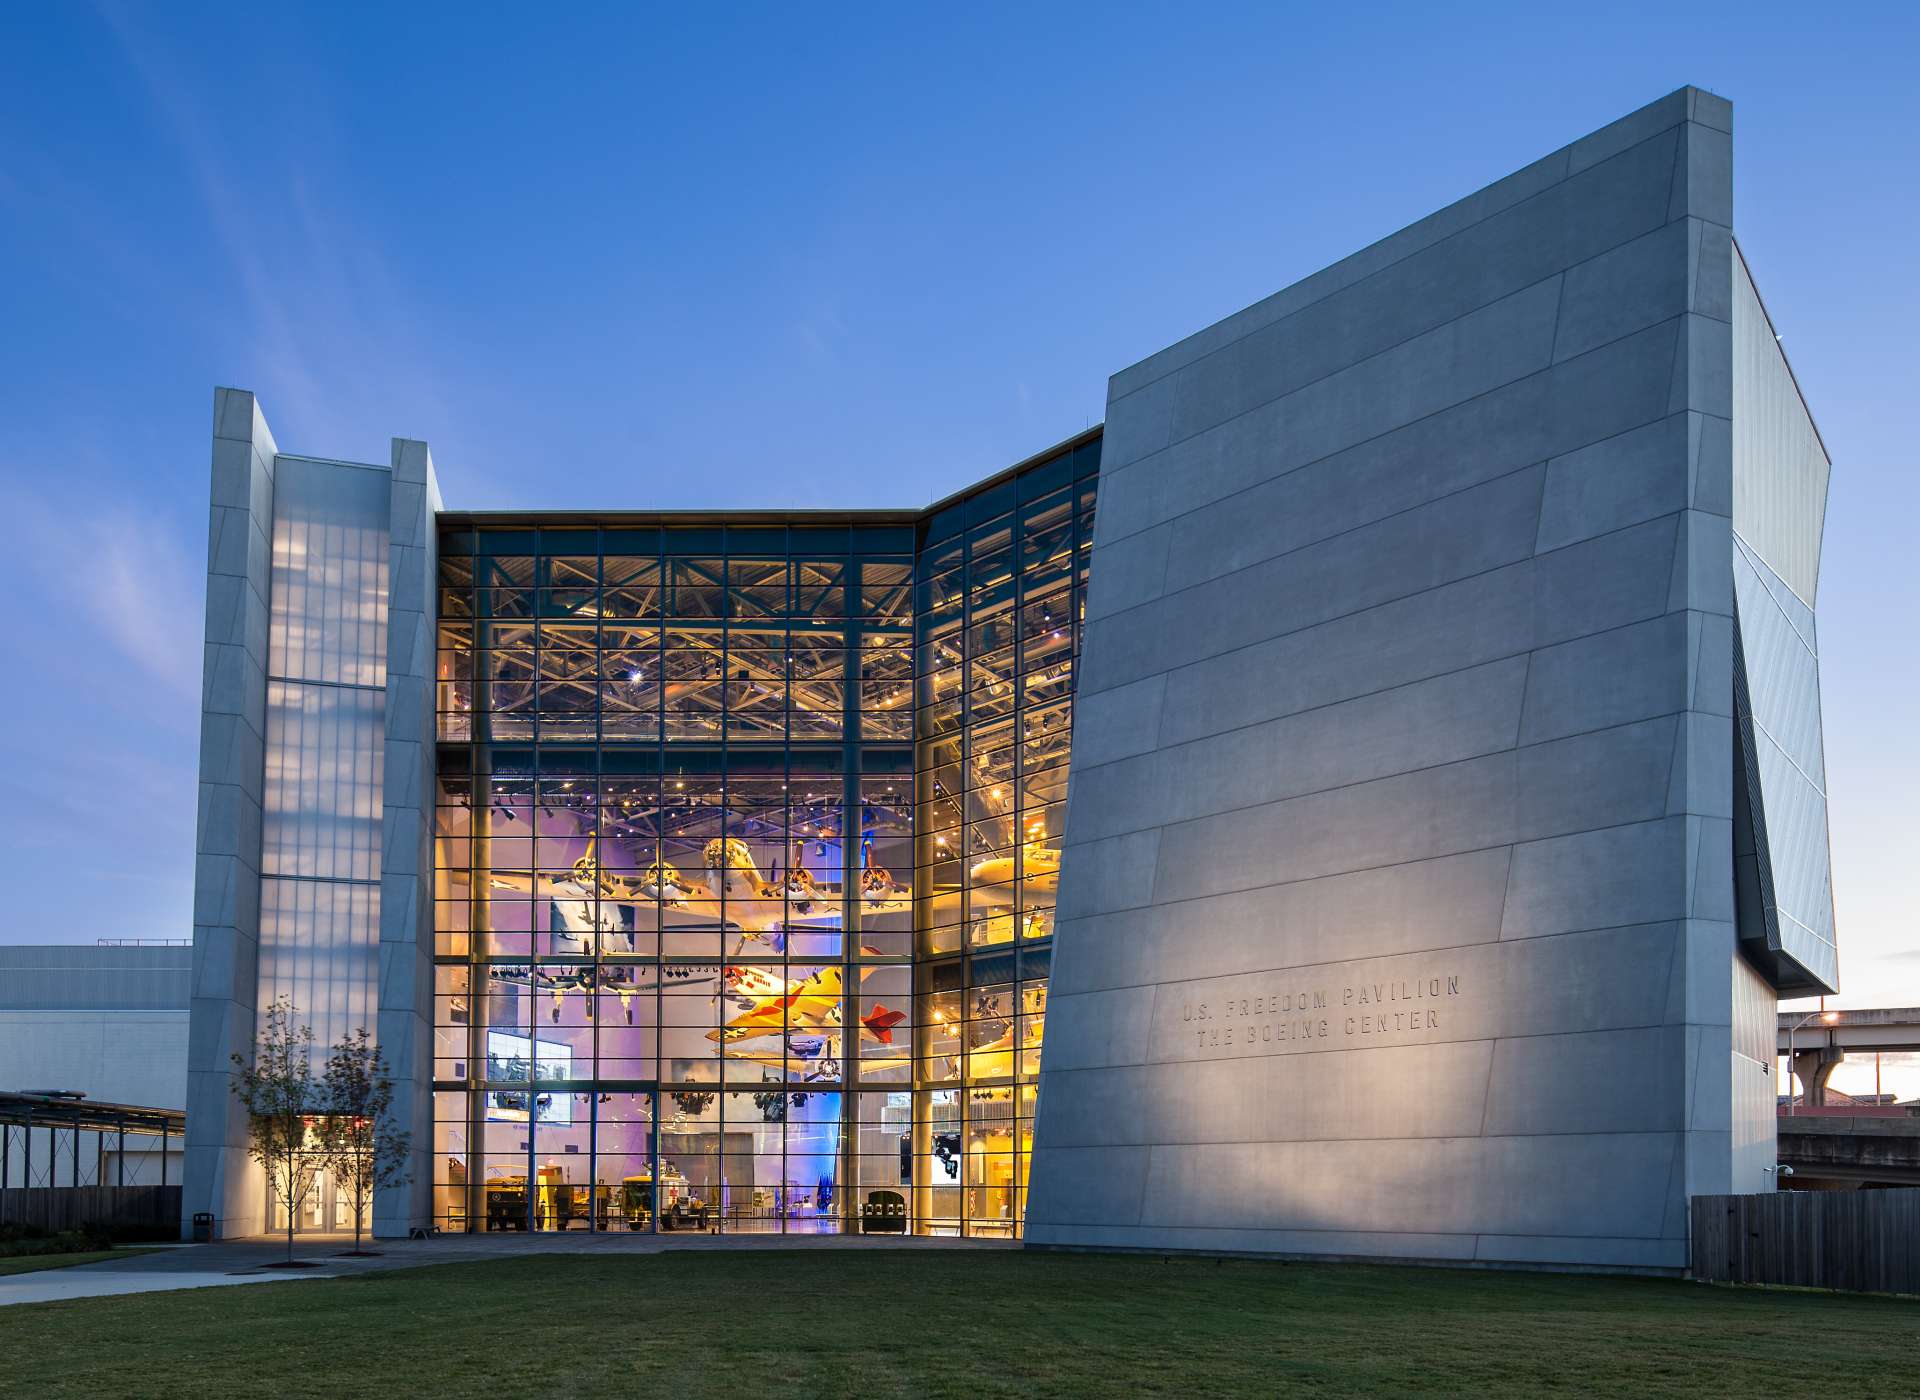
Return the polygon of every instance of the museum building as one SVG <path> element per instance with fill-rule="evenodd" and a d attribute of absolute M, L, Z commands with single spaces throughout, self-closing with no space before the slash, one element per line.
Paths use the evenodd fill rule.
<path fill-rule="evenodd" d="M 229 1084 L 269 1002 L 287 998 L 323 1046 L 364 1025 L 394 1066 L 396 1120 L 412 1132 L 411 1180 L 376 1195 L 375 1229 L 953 1233 L 1059 1246 L 1220 1250 L 1678 1269 L 1690 1194 L 1772 1189 L 1775 1000 L 1837 986 L 1813 618 L 1828 461 L 1733 236 L 1730 104 L 1685 88 L 1112 377 L 1105 423 L 923 510 L 482 512 L 445 509 L 425 443 L 397 439 L 386 465 L 281 453 L 251 393 L 216 391 L 184 1209 L 239 1235 L 277 1226 Z M 329 1186 L 298 1224 L 328 1230 L 344 1217 Z"/>

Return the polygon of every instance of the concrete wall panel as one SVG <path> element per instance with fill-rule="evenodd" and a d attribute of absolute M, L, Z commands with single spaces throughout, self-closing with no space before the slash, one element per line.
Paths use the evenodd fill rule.
<path fill-rule="evenodd" d="M 183 1233 L 194 1213 L 212 1212 L 222 1233 L 253 1233 L 264 1222 L 264 1188 L 246 1160 L 246 1119 L 232 1093 L 234 1055 L 252 1052 L 260 930 L 261 851 L 271 533 L 277 446 L 251 393 L 217 388 L 214 400 L 201 743 L 202 761 L 196 837 L 195 912 L 186 1108 L 190 1125 L 184 1170 Z"/>
<path fill-rule="evenodd" d="M 1305 964 L 1333 949 L 1347 956 L 1376 956 L 1470 943 L 1491 921 L 1498 922 L 1508 882 L 1509 850 L 1495 848 L 1425 861 L 1409 862 L 1142 908 L 1076 921 L 1070 934 L 1062 927 L 1054 957 L 1055 984 L 1090 990 L 1222 975 L 1243 967 L 1287 967 Z M 1203 940 L 1191 935 L 1196 926 L 1209 931 Z"/>
<path fill-rule="evenodd" d="M 1684 1260 L 1684 1194 L 1730 1181 L 1731 1048 L 1730 670 L 1713 654 L 1732 610 L 1723 424 L 1732 408 L 1724 278 L 1730 111 L 1687 89 L 1115 378 L 1103 464 L 1028 1227 L 1035 1243 L 1377 1255 L 1672 1269 Z"/>
<path fill-rule="evenodd" d="M 433 517 L 440 504 L 429 451 L 426 443 L 396 438 L 392 445 L 389 492 L 389 601 L 387 617 L 377 1035 L 394 1083 L 392 1112 L 396 1127 L 411 1134 L 408 1181 L 376 1191 L 371 1224 L 377 1236 L 399 1237 L 431 1220 L 434 1166 L 432 1072 L 433 835 L 436 794 L 434 690 L 437 533 Z"/>

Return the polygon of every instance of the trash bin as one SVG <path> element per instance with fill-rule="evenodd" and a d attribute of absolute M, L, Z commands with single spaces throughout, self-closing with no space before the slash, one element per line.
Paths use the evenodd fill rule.
<path fill-rule="evenodd" d="M 194 1243 L 211 1243 L 214 1238 L 215 1217 L 212 1213 L 198 1212 L 192 1216 L 192 1239 Z"/>

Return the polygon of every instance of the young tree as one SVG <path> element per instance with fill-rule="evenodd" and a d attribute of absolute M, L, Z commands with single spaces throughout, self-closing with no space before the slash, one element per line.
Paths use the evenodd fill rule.
<path fill-rule="evenodd" d="M 265 1169 L 270 1191 L 286 1215 L 287 1263 L 292 1264 L 295 1225 L 300 1209 L 312 1191 L 323 1160 L 313 1150 L 312 1134 L 322 1107 L 320 1089 L 311 1072 L 312 1030 L 304 1023 L 295 1023 L 296 1009 L 290 999 L 279 998 L 266 1008 L 264 1029 L 258 1035 L 251 1064 L 236 1053 L 232 1058 L 240 1073 L 231 1087 L 248 1114 L 249 1156 Z"/>
<path fill-rule="evenodd" d="M 321 1127 L 325 1155 L 337 1190 L 345 1194 L 354 1212 L 354 1254 L 360 1254 L 365 1216 L 377 1188 L 403 1185 L 409 1178 L 410 1135 L 391 1121 L 392 1084 L 384 1057 L 363 1026 L 334 1045 L 323 1076 L 322 1089 L 327 1115 Z"/>

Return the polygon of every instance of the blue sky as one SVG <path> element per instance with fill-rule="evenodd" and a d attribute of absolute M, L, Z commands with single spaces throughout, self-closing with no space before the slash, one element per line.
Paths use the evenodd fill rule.
<path fill-rule="evenodd" d="M 254 388 L 284 449 L 384 461 L 393 434 L 429 439 L 451 505 L 663 506 L 919 504 L 1099 420 L 1107 374 L 1686 82 L 1717 90 L 1737 105 L 1737 230 L 1836 462 L 1821 602 L 1839 920 L 1850 1000 L 1920 1002 L 1912 904 L 1916 780 L 1914 337 L 1920 306 L 1920 9 L 1747 5 L 1680 7 L 1410 6 L 570 7 L 541 19 L 508 7 L 12 6 L 0 24 L 0 507 L 12 525 L 0 572 L 12 619 L 0 758 L 8 798 L 0 940 L 188 935 L 211 386 Z"/>

